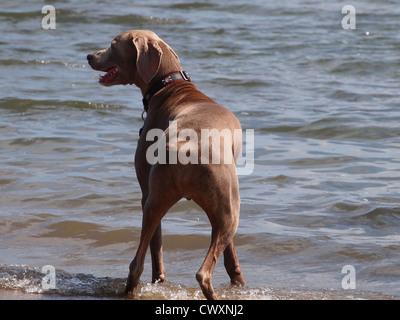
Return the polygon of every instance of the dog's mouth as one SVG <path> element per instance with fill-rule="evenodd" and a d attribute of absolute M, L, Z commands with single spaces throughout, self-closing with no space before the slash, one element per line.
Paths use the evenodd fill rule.
<path fill-rule="evenodd" d="M 119 74 L 119 70 L 117 66 L 116 66 L 107 70 L 105 75 L 99 75 L 99 83 L 103 85 L 106 85 L 110 83 L 114 80 L 116 79 L 116 78 Z"/>

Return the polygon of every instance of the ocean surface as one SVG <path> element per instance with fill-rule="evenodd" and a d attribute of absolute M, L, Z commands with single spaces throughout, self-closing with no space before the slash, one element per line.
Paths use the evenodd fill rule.
<path fill-rule="evenodd" d="M 344 29 L 342 7 L 350 3 L 343 1 L 326 2 L 313 0 L 251 1 L 238 0 L 220 1 L 76 1 L 54 2 L 56 29 L 42 29 L 44 1 L 4 1 L 0 7 L 0 299 L 121 299 L 129 266 L 138 245 L 141 226 L 141 193 L 136 177 L 133 158 L 142 124 L 141 92 L 134 86 L 101 87 L 98 83 L 98 73 L 88 66 L 85 55 L 108 46 L 116 35 L 131 29 L 153 30 L 177 52 L 183 66 L 199 89 L 236 114 L 245 129 L 254 129 L 254 171 L 240 176 L 241 211 L 240 222 L 235 239 L 236 249 L 247 284 L 243 287 L 232 287 L 220 259 L 212 279 L 218 296 L 224 299 L 400 299 L 400 7 L 398 1 L 352 1 L 356 14 L 356 29 Z M 203 299 L 195 277 L 210 244 L 210 226 L 205 214 L 192 201 L 181 201 L 163 218 L 163 244 L 167 279 L 165 283 L 151 284 L 150 254 L 146 258 L 145 268 L 135 299 Z M 56 283 L 48 282 L 42 267 L 52 265 Z"/>

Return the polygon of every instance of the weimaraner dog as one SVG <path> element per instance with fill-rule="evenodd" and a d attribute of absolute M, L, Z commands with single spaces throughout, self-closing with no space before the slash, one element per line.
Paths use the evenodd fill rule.
<path fill-rule="evenodd" d="M 235 163 L 242 147 L 241 125 L 236 117 L 229 111 L 199 91 L 191 81 L 186 72 L 182 70 L 178 55 L 152 31 L 137 30 L 123 33 L 111 41 L 111 47 L 88 55 L 87 59 L 92 69 L 107 73 L 99 78 L 99 83 L 105 86 L 135 84 L 143 94 L 144 109 L 147 114 L 140 136 L 135 156 L 135 169 L 142 193 L 142 203 L 143 215 L 141 236 L 136 255 L 130 265 L 125 293 L 130 294 L 137 287 L 144 268 L 145 255 L 149 245 L 152 259 L 152 282 L 165 281 L 165 271 L 162 256 L 162 243 L 161 220 L 170 208 L 182 198 L 193 199 L 206 213 L 212 226 L 211 243 L 205 259 L 196 276 L 203 293 L 207 299 L 217 299 L 211 280 L 215 266 L 220 255 L 224 252 L 224 265 L 233 285 L 245 285 L 233 243 L 233 238 L 238 226 L 240 209 L 239 186 Z M 193 139 L 193 132 L 201 138 L 205 128 L 214 133 L 239 131 L 240 135 L 231 140 L 230 145 L 224 150 L 224 143 L 214 143 L 214 135 L 210 135 L 205 139 Z M 161 153 L 161 148 L 154 148 L 155 140 L 148 137 L 152 131 L 164 133 L 157 142 L 164 141 L 164 150 L 168 151 L 165 161 L 151 161 L 148 150 L 152 146 L 153 156 Z M 179 161 L 173 151 L 184 151 L 184 157 L 190 152 L 190 161 Z M 212 159 L 216 151 L 224 155 L 219 162 Z M 227 136 L 217 135 L 220 142 Z M 223 161 L 231 156 L 235 161 Z M 188 148 L 188 136 L 192 146 Z M 193 144 L 200 152 L 192 148 Z"/>

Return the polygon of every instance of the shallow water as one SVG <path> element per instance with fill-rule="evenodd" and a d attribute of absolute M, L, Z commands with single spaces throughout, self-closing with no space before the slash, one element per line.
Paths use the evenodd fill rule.
<path fill-rule="evenodd" d="M 97 84 L 98 73 L 86 64 L 86 54 L 107 46 L 115 35 L 130 29 L 151 29 L 172 46 L 198 88 L 235 113 L 245 129 L 255 129 L 255 167 L 252 174 L 240 176 L 241 200 L 241 218 L 235 241 L 247 285 L 242 288 L 231 287 L 221 261 L 217 265 L 213 279 L 218 296 L 228 299 L 400 299 L 400 166 L 399 87 L 400 9 L 395 1 L 355 1 L 357 24 L 356 30 L 342 30 L 342 5 L 303 0 L 274 2 L 216 1 L 192 2 L 158 1 L 113 1 L 112 6 L 106 1 L 86 2 L 71 0 L 56 5 L 56 30 L 41 29 L 43 3 L 37 1 L 21 4 L 14 1 L 3 1 L 0 11 L 1 48 L 0 113 L 0 296 L 30 299 L 85 298 L 120 298 L 129 264 L 138 245 L 141 222 L 140 193 L 133 166 L 133 158 L 142 121 L 141 95 L 137 88 L 129 86 L 106 88 Z M 163 238 L 167 283 L 154 285 L 149 284 L 151 272 L 149 256 L 137 295 L 138 299 L 202 299 L 194 276 L 204 257 L 209 244 L 210 226 L 204 213 L 192 202 L 180 201 L 163 220 Z M 57 289 L 43 291 L 41 267 L 46 265 L 55 266 Z M 356 289 L 343 290 L 341 268 L 352 265 L 356 273 Z"/>

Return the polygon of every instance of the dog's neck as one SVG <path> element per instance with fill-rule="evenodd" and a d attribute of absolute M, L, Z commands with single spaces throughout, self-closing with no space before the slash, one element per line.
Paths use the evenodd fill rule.
<path fill-rule="evenodd" d="M 175 82 L 180 81 L 187 81 L 191 82 L 189 75 L 186 72 L 182 70 L 170 73 L 164 76 L 159 80 L 150 86 L 148 90 L 144 93 L 142 103 L 143 101 L 144 109 L 147 112 L 149 101 L 152 97 L 155 94 L 163 88 Z"/>

